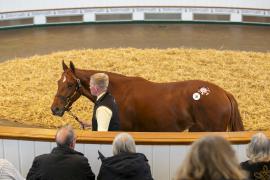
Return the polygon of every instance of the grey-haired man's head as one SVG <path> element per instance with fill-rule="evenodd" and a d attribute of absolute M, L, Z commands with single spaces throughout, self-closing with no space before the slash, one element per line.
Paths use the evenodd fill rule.
<path fill-rule="evenodd" d="M 58 129 L 57 133 L 56 134 L 56 142 L 58 146 L 63 146 L 68 147 L 74 149 L 76 141 L 76 137 L 73 129 L 70 125 L 65 125 Z"/>

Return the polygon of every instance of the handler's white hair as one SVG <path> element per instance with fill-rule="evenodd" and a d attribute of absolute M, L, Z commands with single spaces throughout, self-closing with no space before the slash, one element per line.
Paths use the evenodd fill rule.
<path fill-rule="evenodd" d="M 259 162 L 268 161 L 270 160 L 270 142 L 266 135 L 260 132 L 261 133 L 256 133 L 256 134 L 252 136 L 250 143 L 248 145 L 246 150 L 247 156 L 251 161 L 255 163 L 255 162 Z"/>
<path fill-rule="evenodd" d="M 92 83 L 96 85 L 102 89 L 105 90 L 107 90 L 107 88 L 109 84 L 109 78 L 107 74 L 103 73 L 95 73 L 97 74 L 93 74 L 90 78 L 90 83 Z"/>
<path fill-rule="evenodd" d="M 122 153 L 136 153 L 136 151 L 135 142 L 133 138 L 130 134 L 126 133 L 120 133 L 114 138 L 113 145 L 113 155 L 116 155 Z"/>

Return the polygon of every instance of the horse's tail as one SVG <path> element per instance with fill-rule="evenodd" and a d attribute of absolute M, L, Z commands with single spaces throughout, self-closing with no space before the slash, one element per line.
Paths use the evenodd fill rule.
<path fill-rule="evenodd" d="M 228 127 L 229 131 L 244 131 L 244 127 L 243 124 L 238 107 L 238 105 L 235 99 L 232 94 L 228 93 L 227 92 L 227 96 L 230 101 L 231 105 L 231 115 L 229 121 Z"/>

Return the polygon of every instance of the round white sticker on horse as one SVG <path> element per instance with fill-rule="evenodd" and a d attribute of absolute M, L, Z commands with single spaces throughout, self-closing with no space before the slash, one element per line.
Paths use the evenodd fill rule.
<path fill-rule="evenodd" d="M 193 99 L 196 100 L 196 101 L 200 99 L 200 94 L 197 92 L 193 94 Z"/>

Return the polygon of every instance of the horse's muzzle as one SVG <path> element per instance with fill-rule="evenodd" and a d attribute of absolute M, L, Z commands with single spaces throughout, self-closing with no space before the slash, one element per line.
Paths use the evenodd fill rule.
<path fill-rule="evenodd" d="M 52 107 L 51 110 L 53 115 L 62 117 L 65 111 L 64 109 L 61 109 L 57 107 Z"/>

